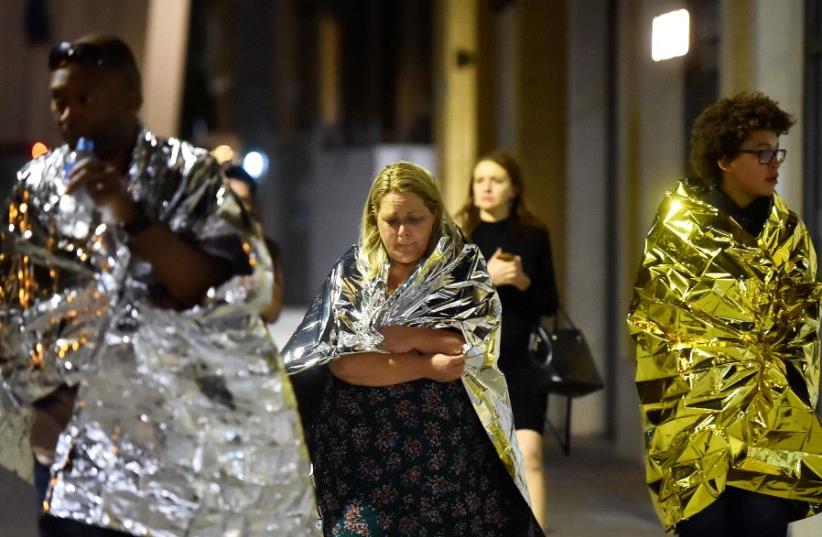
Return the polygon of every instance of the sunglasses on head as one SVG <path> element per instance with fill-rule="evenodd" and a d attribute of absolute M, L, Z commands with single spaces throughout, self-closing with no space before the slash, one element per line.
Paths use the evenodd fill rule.
<path fill-rule="evenodd" d="M 111 63 L 112 59 L 107 49 L 96 44 L 83 42 L 77 43 L 73 43 L 64 41 L 52 48 L 49 54 L 48 63 L 49 70 L 53 71 L 73 63 L 95 67 L 104 66 Z"/>

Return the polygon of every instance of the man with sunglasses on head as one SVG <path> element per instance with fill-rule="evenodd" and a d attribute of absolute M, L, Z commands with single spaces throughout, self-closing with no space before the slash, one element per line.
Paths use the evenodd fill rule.
<path fill-rule="evenodd" d="M 316 516 L 306 453 L 290 387 L 268 333 L 257 313 L 271 296 L 272 268 L 257 226 L 251 225 L 236 197 L 227 194 L 218 164 L 204 151 L 180 140 L 155 137 L 137 119 L 142 100 L 140 73 L 128 45 L 114 36 L 91 35 L 55 46 L 49 57 L 51 109 L 66 144 L 23 166 L 11 196 L 0 236 L 0 376 L 3 380 L 0 409 L 0 444 L 20 441 L 8 435 L 15 417 L 31 408 L 30 440 L 35 457 L 35 484 L 43 502 L 40 535 L 100 535 L 311 534 Z M 80 138 L 93 140 L 95 154 L 66 167 L 69 153 Z M 92 212 L 75 211 L 64 201 L 82 196 L 96 208 Z"/>
<path fill-rule="evenodd" d="M 642 413 L 646 454 L 646 481 L 658 514 L 667 530 L 674 530 L 682 537 L 738 536 L 755 537 L 786 537 L 789 522 L 817 513 L 822 505 L 822 426 L 816 413 L 820 370 L 818 331 L 822 288 L 817 280 L 816 255 L 805 225 L 775 192 L 786 150 L 779 146 L 779 136 L 786 134 L 795 121 L 771 99 L 760 92 L 747 92 L 717 101 L 697 117 L 692 132 L 690 158 L 695 174 L 665 196 L 647 238 L 627 321 L 636 345 L 636 381 Z"/>

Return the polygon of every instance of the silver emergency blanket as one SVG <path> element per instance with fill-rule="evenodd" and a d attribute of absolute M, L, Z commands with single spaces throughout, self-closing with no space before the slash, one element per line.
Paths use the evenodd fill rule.
<path fill-rule="evenodd" d="M 11 197 L 2 237 L 0 335 L 0 368 L 3 396 L 0 418 L 0 460 L 10 467 L 9 458 L 26 454 L 26 407 L 61 384 L 81 385 L 73 417 L 59 441 L 45 508 L 52 515 L 138 535 L 171 536 L 315 535 L 317 517 L 308 459 L 292 389 L 272 341 L 257 313 L 270 296 L 273 274 L 266 248 L 234 196 L 226 193 L 217 164 L 202 150 L 175 139 L 161 139 L 142 129 L 135 147 L 129 172 L 129 190 L 149 215 L 209 253 L 246 269 L 217 288 L 210 289 L 203 304 L 182 312 L 156 306 L 160 285 L 147 262 L 131 254 L 124 231 L 64 192 L 62 168 L 68 149 L 61 147 L 23 167 Z"/>
<path fill-rule="evenodd" d="M 431 254 L 422 260 L 404 282 L 390 296 L 386 289 L 388 261 L 376 278 L 367 279 L 368 261 L 359 254 L 359 246 L 354 246 L 338 260 L 308 310 L 302 322 L 283 350 L 283 359 L 290 374 L 298 374 L 308 368 L 324 364 L 342 355 L 365 352 L 387 352 L 382 346 L 383 337 L 377 329 L 382 326 L 397 325 L 457 330 L 464 336 L 466 361 L 463 384 L 485 429 L 505 467 L 530 505 L 522 465 L 522 458 L 516 442 L 506 381 L 497 366 L 499 343 L 501 305 L 481 254 L 475 245 L 467 244 L 455 224 L 445 221 L 442 225 L 441 237 Z"/>

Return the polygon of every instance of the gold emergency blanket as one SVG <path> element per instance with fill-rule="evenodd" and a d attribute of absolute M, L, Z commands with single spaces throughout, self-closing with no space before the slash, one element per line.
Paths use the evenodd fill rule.
<path fill-rule="evenodd" d="M 528 502 L 521 457 L 516 441 L 506 381 L 504 376 L 497 367 L 501 305 L 480 251 L 475 245 L 467 244 L 458 228 L 450 222 L 443 222 L 442 235 L 432 253 L 421 261 L 409 277 L 389 296 L 386 289 L 388 263 L 384 266 L 379 276 L 370 280 L 364 277 L 367 272 L 367 263 L 355 245 L 336 263 L 300 325 L 283 350 L 283 359 L 289 373 L 298 375 L 307 368 L 324 364 L 344 354 L 367 352 L 387 352 L 381 346 L 383 338 L 378 331 L 379 326 L 396 325 L 459 330 L 465 341 L 464 352 L 467 358 L 462 381 L 472 403 L 501 460 Z"/>
<path fill-rule="evenodd" d="M 235 267 L 235 276 L 209 292 L 202 305 L 181 312 L 158 306 L 157 300 L 166 295 L 149 262 L 132 254 L 125 231 L 79 197 L 66 194 L 63 165 L 68 150 L 65 145 L 28 164 L 19 174 L 2 230 L 0 317 L 0 463 L 31 468 L 26 416 L 29 405 L 62 384 L 80 385 L 74 413 L 57 446 L 46 508 L 51 515 L 134 534 L 167 537 L 313 535 L 317 518 L 307 454 L 291 387 L 269 334 L 257 315 L 270 295 L 273 276 L 269 254 L 237 199 L 226 192 L 218 166 L 205 152 L 179 140 L 158 138 L 143 129 L 136 142 L 128 175 L 130 194 L 143 205 L 147 216 Z"/>
<path fill-rule="evenodd" d="M 663 200 L 647 238 L 628 318 L 629 330 L 636 343 L 636 384 L 640 400 L 646 452 L 646 481 L 659 516 L 667 530 L 710 505 L 727 486 L 809 503 L 808 516 L 817 511 L 822 500 L 822 428 L 815 412 L 819 386 L 819 348 L 818 344 L 819 296 L 815 253 L 805 226 L 776 194 L 763 231 L 755 238 L 728 215 L 700 199 L 698 189 L 683 182 Z"/>

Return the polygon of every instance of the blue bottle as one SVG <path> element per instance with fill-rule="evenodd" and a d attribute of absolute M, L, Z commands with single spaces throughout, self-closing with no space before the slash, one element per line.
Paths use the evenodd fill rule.
<path fill-rule="evenodd" d="M 83 239 L 87 237 L 91 228 L 99 218 L 95 204 L 89 195 L 85 187 L 76 190 L 70 195 L 62 195 L 59 203 L 61 227 L 64 233 L 77 239 Z M 62 178 L 65 186 L 70 182 L 70 174 L 75 164 L 85 158 L 90 158 L 94 156 L 94 141 L 88 138 L 80 137 L 77 141 L 74 149 L 68 153 L 64 161 Z"/>
<path fill-rule="evenodd" d="M 95 146 L 93 140 L 85 137 L 80 137 L 77 141 L 74 150 L 70 151 L 64 162 L 64 167 L 63 171 L 64 175 L 64 180 L 68 183 L 68 177 L 76 162 L 84 158 L 89 158 L 94 156 L 94 152 Z"/>

